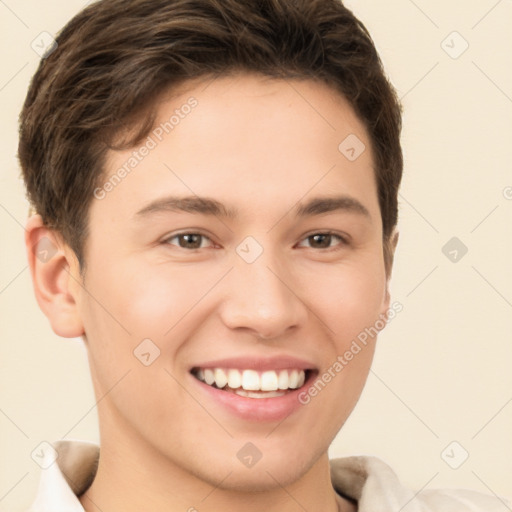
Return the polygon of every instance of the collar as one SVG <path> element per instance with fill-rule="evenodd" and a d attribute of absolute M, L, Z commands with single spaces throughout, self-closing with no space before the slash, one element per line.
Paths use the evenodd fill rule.
<path fill-rule="evenodd" d="M 55 451 L 49 449 L 45 450 L 42 466 L 42 471 L 36 497 L 28 512 L 85 512 L 77 497 L 87 489 L 92 482 L 96 473 L 100 450 L 98 445 L 91 442 L 75 440 L 61 440 L 51 443 Z"/>

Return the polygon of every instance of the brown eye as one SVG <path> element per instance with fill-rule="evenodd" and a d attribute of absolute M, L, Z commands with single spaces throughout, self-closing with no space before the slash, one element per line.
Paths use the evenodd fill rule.
<path fill-rule="evenodd" d="M 186 249 L 198 249 L 203 248 L 202 243 L 203 239 L 209 240 L 209 238 L 199 233 L 181 233 L 168 238 L 163 242 L 173 245 L 177 245 L 181 248 Z M 171 243 L 173 239 L 178 239 L 178 244 Z"/>
<path fill-rule="evenodd" d="M 316 249 L 330 249 L 340 245 L 346 244 L 346 241 L 339 235 L 332 233 L 327 232 L 325 233 L 317 233 L 310 235 L 304 239 L 308 241 L 311 248 Z M 333 247 L 332 243 L 336 238 L 340 242 Z"/>

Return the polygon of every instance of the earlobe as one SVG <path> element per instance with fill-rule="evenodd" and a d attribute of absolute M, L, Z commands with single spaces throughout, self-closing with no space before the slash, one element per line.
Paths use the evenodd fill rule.
<path fill-rule="evenodd" d="M 62 240 L 58 233 L 45 226 L 40 215 L 32 215 L 28 220 L 26 225 L 25 242 L 27 255 L 36 299 L 41 310 L 49 320 L 53 330 L 57 335 L 68 338 L 80 337 L 85 332 L 79 312 L 77 299 L 80 287 L 78 273 L 78 263 L 73 252 Z"/>

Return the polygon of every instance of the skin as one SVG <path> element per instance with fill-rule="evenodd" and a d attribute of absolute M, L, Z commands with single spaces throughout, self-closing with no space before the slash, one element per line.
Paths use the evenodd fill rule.
<path fill-rule="evenodd" d="M 188 370 L 197 363 L 226 357 L 290 355 L 313 362 L 323 373 L 365 328 L 373 325 L 389 308 L 388 278 L 384 268 L 381 219 L 368 134 L 346 100 L 327 86 L 310 80 L 274 80 L 246 74 L 187 84 L 159 104 L 157 125 L 193 96 L 199 104 L 103 199 L 94 199 L 90 208 L 90 234 L 86 248 L 87 273 L 82 280 L 76 257 L 58 234 L 45 228 L 38 214 L 27 222 L 26 248 L 35 247 L 43 236 L 51 240 L 58 252 L 45 263 L 28 251 L 36 298 L 56 334 L 65 337 L 83 336 L 87 349 L 100 420 L 101 454 L 96 479 L 80 500 L 87 512 L 200 510 L 204 512 L 242 508 L 247 511 L 357 510 L 352 503 L 336 494 L 331 484 L 327 449 L 357 403 L 369 371 L 377 338 L 373 338 L 318 395 L 281 422 L 248 422 L 221 408 L 201 393 Z M 135 213 L 154 200 L 171 194 L 208 196 L 240 211 L 237 219 L 193 213 L 164 211 L 138 219 Z M 369 215 L 343 210 L 297 219 L 292 213 L 297 202 L 340 193 L 360 201 Z M 147 337 L 160 349 L 160 356 L 148 367 L 134 357 L 133 350 Z M 367 149 L 352 163 L 337 148 L 348 134 L 355 134 Z M 252 263 L 245 262 L 235 250 L 248 235 L 257 240 L 264 252 Z M 236 454 L 250 440 L 261 451 L 262 459 L 250 469 L 241 464 Z M 105 171 L 107 180 L 131 155 L 134 149 L 109 153 Z M 199 249 L 187 249 L 187 242 L 174 234 L 201 233 Z M 330 230 L 348 239 L 347 244 L 335 237 L 319 242 L 307 237 Z"/>

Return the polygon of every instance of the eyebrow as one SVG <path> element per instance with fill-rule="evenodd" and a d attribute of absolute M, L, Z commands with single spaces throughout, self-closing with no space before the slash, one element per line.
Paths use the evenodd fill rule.
<path fill-rule="evenodd" d="M 228 219 L 236 219 L 239 211 L 235 208 L 229 208 L 222 203 L 209 197 L 191 196 L 177 197 L 179 196 L 169 196 L 153 201 L 145 206 L 135 214 L 135 218 L 144 218 L 156 213 L 168 211 L 175 212 L 184 212 L 216 216 Z M 305 203 L 298 202 L 293 210 L 295 217 L 303 217 L 319 215 L 326 213 L 331 213 L 337 211 L 345 211 L 351 213 L 356 213 L 371 219 L 371 216 L 367 208 L 358 200 L 350 196 L 344 195 L 337 196 L 317 197 Z"/>

